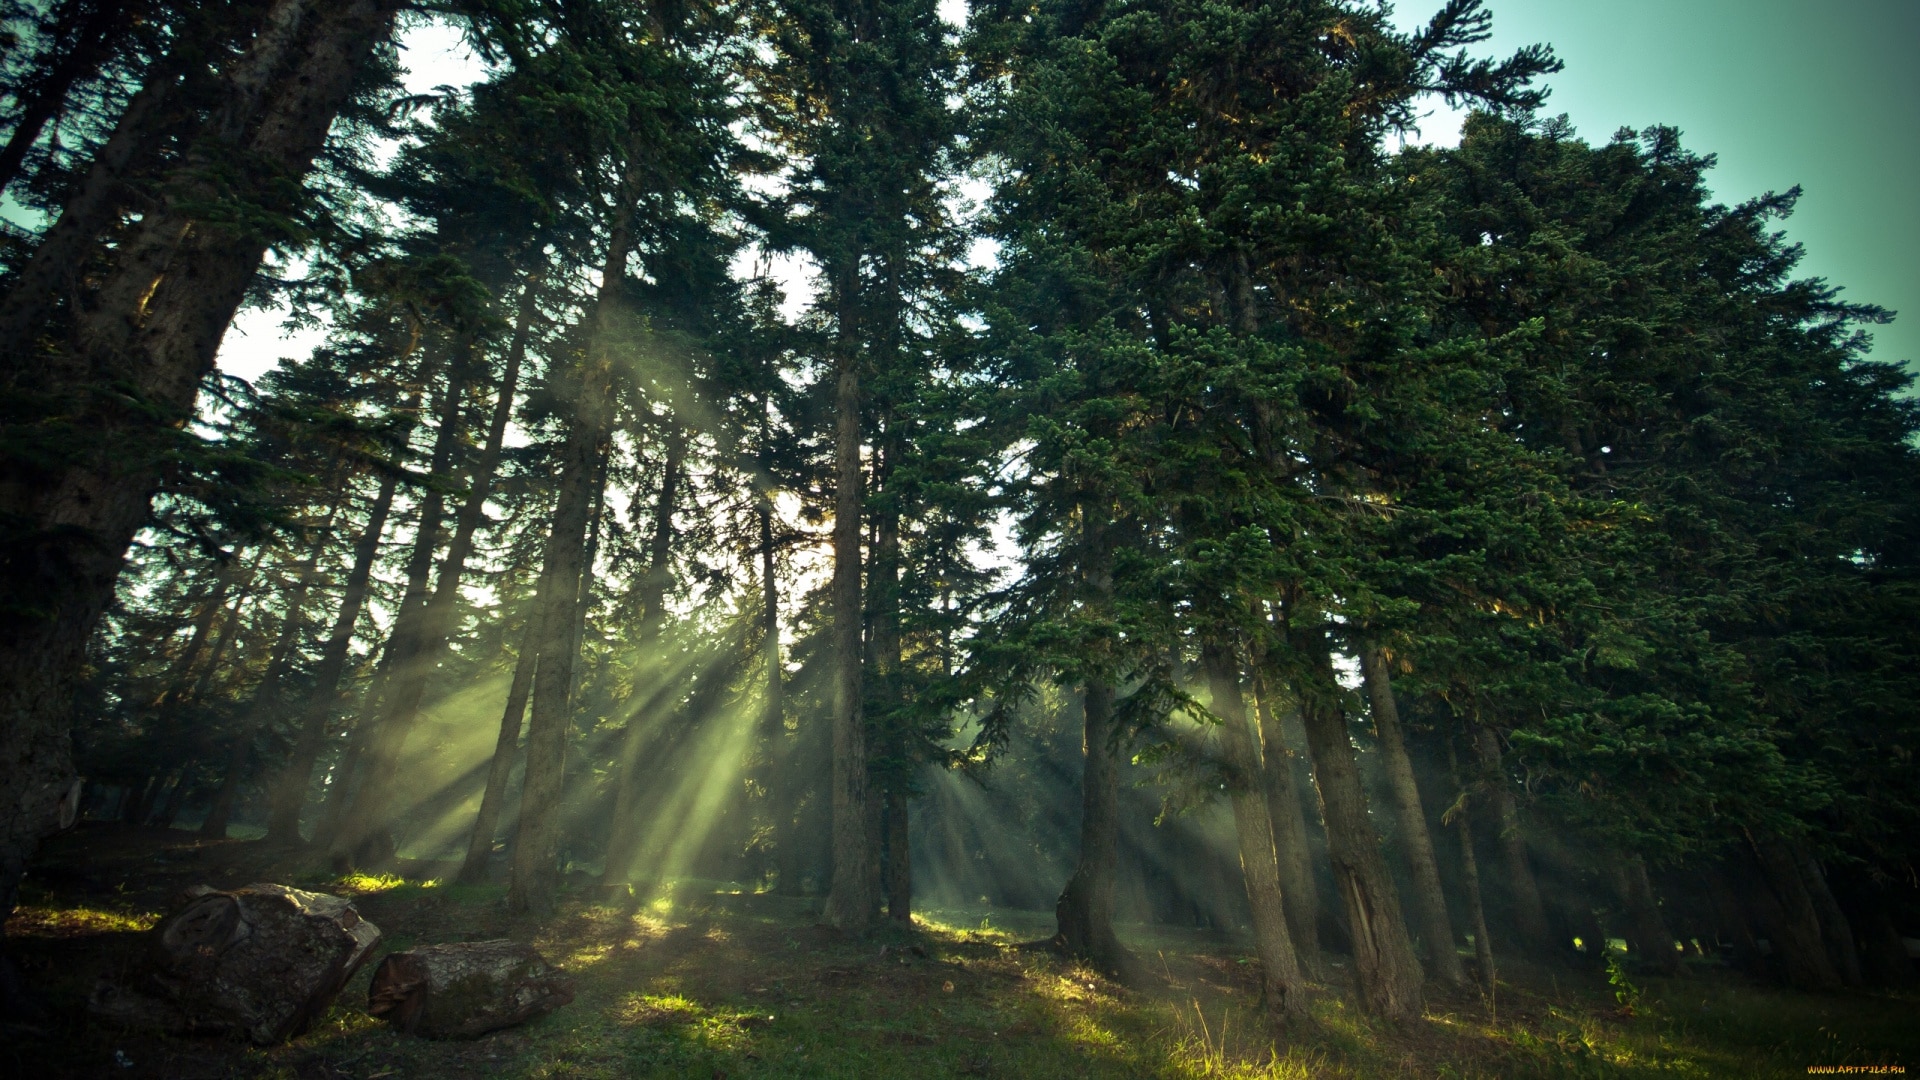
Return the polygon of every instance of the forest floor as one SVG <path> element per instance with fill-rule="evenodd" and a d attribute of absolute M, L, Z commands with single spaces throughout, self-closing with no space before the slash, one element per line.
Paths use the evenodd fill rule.
<path fill-rule="evenodd" d="M 265 1077 L 378 1080 L 418 1077 L 932 1078 L 1275 1077 L 1805 1077 L 1813 1066 L 1856 1066 L 1855 1073 L 1920 1070 L 1920 997 L 1796 994 L 1762 986 L 1724 969 L 1703 968 L 1672 980 L 1644 979 L 1631 1017 L 1603 977 L 1563 972 L 1501 983 L 1495 1014 L 1477 997 L 1431 1001 L 1422 1020 L 1394 1027 L 1360 1017 L 1335 985 L 1315 994 L 1313 1030 L 1276 1040 L 1257 1015 L 1257 987 L 1244 944 L 1212 934 L 1143 927 L 1127 937 L 1144 970 L 1125 987 L 1043 950 L 1016 947 L 1051 930 L 1050 917 L 1002 911 L 938 912 L 856 942 L 817 925 L 805 901 L 691 885 L 642 908 L 567 900 L 555 918 L 536 922 L 507 916 L 498 887 L 459 888 L 420 877 L 329 877 L 251 841 L 201 842 L 186 832 L 90 824 L 48 843 L 6 933 L 11 953 L 50 1009 L 49 1020 L 0 1032 L 0 1074 L 23 1077 Z M 531 942 L 576 980 L 576 1002 L 532 1023 L 468 1042 L 432 1042 L 394 1033 L 364 1011 L 369 961 L 314 1030 L 284 1046 L 260 1049 L 226 1041 L 134 1034 L 87 1020 L 83 1004 L 95 980 L 116 968 L 187 885 L 236 886 L 263 879 L 346 895 L 385 933 L 380 952 L 429 943 L 502 937 Z"/>

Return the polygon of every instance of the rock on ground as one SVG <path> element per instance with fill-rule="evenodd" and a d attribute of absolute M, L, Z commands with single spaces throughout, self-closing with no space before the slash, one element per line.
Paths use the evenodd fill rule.
<path fill-rule="evenodd" d="M 279 1043 L 303 1033 L 323 1013 L 381 938 L 378 928 L 361 918 L 348 899 L 268 883 L 258 883 L 225 893 L 201 885 L 188 891 L 184 903 L 149 934 L 147 954 L 134 960 L 123 979 L 101 981 L 90 1002 L 91 1011 L 101 1019 L 177 1033 L 218 1033 L 244 1037 L 261 1046 Z"/>
<path fill-rule="evenodd" d="M 430 1038 L 472 1038 L 540 1016 L 574 1000 L 570 981 L 529 946 L 503 940 L 425 946 L 386 956 L 374 973 L 369 991 L 369 1012 L 401 1030 Z"/>

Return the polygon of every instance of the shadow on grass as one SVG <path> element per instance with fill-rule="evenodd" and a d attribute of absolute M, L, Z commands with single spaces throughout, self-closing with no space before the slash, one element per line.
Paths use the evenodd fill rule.
<path fill-rule="evenodd" d="M 1315 988 L 1312 1026 L 1276 1035 L 1260 1007 L 1258 977 L 1246 944 L 1230 936 L 1160 927 L 1128 929 L 1146 972 L 1122 986 L 1049 951 L 1014 947 L 1051 929 L 1045 913 L 940 910 L 906 928 L 889 922 L 861 941 L 818 925 L 811 901 L 752 892 L 726 883 L 682 881 L 613 898 L 579 890 L 545 923 L 508 916 L 499 886 L 463 887 L 393 875 L 305 876 L 295 883 L 349 896 L 385 934 L 384 948 L 502 936 L 533 943 L 578 983 L 575 1003 L 535 1022 L 469 1042 L 436 1043 L 394 1034 L 364 1013 L 369 962 L 313 1031 L 288 1046 L 259 1049 L 224 1042 L 146 1036 L 93 1024 L 81 1009 L 92 981 L 141 947 L 139 934 L 163 905 L 143 905 L 161 886 L 116 890 L 114 883 L 153 863 L 121 836 L 79 876 L 50 880 L 8 927 L 16 954 L 57 1014 L 45 1029 L 6 1039 L 0 1070 L 21 1076 L 368 1078 L 397 1077 L 1055 1078 L 1508 1077 L 1732 1077 L 1806 1075 L 1807 1065 L 1916 1064 L 1914 999 L 1798 995 L 1752 985 L 1722 973 L 1648 983 L 1640 1016 L 1621 1018 L 1603 981 L 1561 973 L 1551 987 L 1503 985 L 1497 1020 L 1474 998 L 1435 998 L 1423 1019 L 1395 1027 L 1360 1016 L 1340 983 Z M 256 880 L 273 865 L 245 866 L 248 847 L 218 849 L 234 881 Z M 211 855 L 182 856 L 177 845 L 161 852 L 184 866 Z"/>

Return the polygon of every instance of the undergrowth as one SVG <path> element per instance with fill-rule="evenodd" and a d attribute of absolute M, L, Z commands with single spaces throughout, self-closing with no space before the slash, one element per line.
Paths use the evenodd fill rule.
<path fill-rule="evenodd" d="M 1474 998 L 1436 999 L 1420 1020 L 1393 1026 L 1360 1015 L 1339 986 L 1317 988 L 1308 1025 L 1277 1033 L 1260 1007 L 1257 973 L 1236 941 L 1159 927 L 1132 940 L 1144 971 L 1125 986 L 1028 942 L 1048 921 L 1031 913 L 954 911 L 853 942 L 818 926 L 801 901 L 687 887 L 610 906 L 575 901 L 546 923 L 519 922 L 503 912 L 500 889 L 358 873 L 298 883 L 349 896 L 387 936 L 383 948 L 501 935 L 531 941 L 577 982 L 577 1000 L 548 1017 L 468 1043 L 433 1043 L 395 1034 L 363 1011 L 370 962 L 311 1032 L 287 1046 L 266 1049 L 104 1030 L 79 1020 L 14 1049 L 38 1055 L 34 1075 L 404 1076 L 793 1078 L 801 1080 L 871 1077 L 1168 1078 L 1172 1080 L 1290 1080 L 1307 1077 L 1591 1078 L 1804 1076 L 1809 1065 L 1920 1065 L 1912 999 L 1802 995 L 1758 986 L 1715 971 L 1674 979 L 1632 976 L 1616 957 L 1607 977 L 1558 975 L 1554 989 L 1502 983 L 1497 1019 Z M 136 945 L 155 914 L 42 895 L 8 925 L 8 938 L 77 1005 L 93 972 Z"/>

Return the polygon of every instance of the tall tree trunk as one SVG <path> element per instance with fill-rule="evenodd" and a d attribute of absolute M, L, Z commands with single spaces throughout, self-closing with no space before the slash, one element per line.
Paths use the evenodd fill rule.
<path fill-rule="evenodd" d="M 862 510 L 864 473 L 861 460 L 861 393 L 853 318 L 853 275 L 843 270 L 837 283 L 841 304 L 840 344 L 837 357 L 835 445 L 836 479 L 832 594 L 833 686 L 831 788 L 833 877 L 822 915 L 827 923 L 844 932 L 862 935 L 869 925 L 877 905 L 873 869 L 869 864 L 868 764 L 863 712 Z"/>
<path fill-rule="evenodd" d="M 121 819 L 125 824 L 137 826 L 143 824 L 152 804 L 160 779 L 157 773 L 148 776 L 145 783 L 127 800 L 122 809 Z"/>
<path fill-rule="evenodd" d="M 1297 689 L 1307 741 L 1322 800 L 1333 876 L 1347 913 L 1363 1006 L 1372 1014 L 1390 1018 L 1412 1018 L 1422 1009 L 1422 970 L 1409 942 L 1399 900 L 1377 835 L 1372 826 L 1336 681 L 1322 634 L 1295 632 L 1295 645 L 1306 668 Z"/>
<path fill-rule="evenodd" d="M 439 568 L 433 592 L 413 610 L 413 624 L 404 635 L 396 625 L 395 645 L 403 648 L 394 656 L 381 733 L 386 745 L 368 779 L 376 790 L 392 792 L 406 738 L 416 723 L 429 679 L 445 656 L 465 572 L 502 457 L 535 315 L 536 283 L 529 283 L 522 293 L 514 331 L 481 451 L 471 470 L 468 487 Z M 458 424 L 459 406 L 457 398 L 444 408 L 435 453 L 436 472 L 451 466 L 451 452 L 465 426 Z M 384 832 L 393 807 L 390 798 L 367 807 L 371 831 Z M 457 357 L 452 372 L 456 392 L 469 368 L 467 356 Z M 429 507 L 437 524 L 441 506 Z M 438 493 L 428 495 L 437 504 Z"/>
<path fill-rule="evenodd" d="M 1504 858 L 1508 890 L 1514 907 L 1515 928 L 1526 950 L 1535 957 L 1544 958 L 1551 955 L 1551 936 L 1507 773 L 1502 763 L 1499 739 L 1490 727 L 1475 725 L 1474 746 L 1496 820 L 1497 835 Z"/>
<path fill-rule="evenodd" d="M 159 828 L 170 829 L 180 813 L 186 794 L 191 784 L 188 776 L 196 762 L 190 761 L 174 773 L 171 784 L 154 823 Z"/>
<path fill-rule="evenodd" d="M 1830 888 L 1822 866 L 1805 845 L 1796 843 L 1792 846 L 1802 872 L 1803 880 L 1820 922 L 1823 939 L 1827 944 L 1830 956 L 1845 985 L 1855 987 L 1867 985 L 1853 929 Z"/>
<path fill-rule="evenodd" d="M 405 742 L 419 711 L 432 666 L 438 659 L 430 628 L 434 558 L 440 547 L 445 506 L 442 485 L 447 482 L 466 428 L 461 419 L 473 363 L 473 342 L 464 336 L 458 341 L 439 404 L 435 436 L 428 464 L 429 478 L 421 503 L 414 544 L 406 569 L 406 585 L 388 641 L 386 691 L 363 760 L 365 776 L 352 799 L 339 834 L 333 838 L 333 858 L 340 869 L 354 863 L 375 865 L 391 857 L 394 850 L 390 821 Z M 462 568 L 442 565 L 439 585 L 450 607 Z"/>
<path fill-rule="evenodd" d="M 768 796 L 766 800 L 774 834 L 775 891 L 782 896 L 802 895 L 804 871 L 801 834 L 795 818 L 798 810 L 797 741 L 790 745 L 786 737 L 784 675 L 780 640 L 779 591 L 773 522 L 773 502 L 764 490 L 757 499 L 763 613 L 763 660 L 765 681 L 762 729 L 767 748 L 767 765 L 764 781 Z M 766 441 L 763 419 L 762 442 Z"/>
<path fill-rule="evenodd" d="M 218 615 L 224 609 L 227 592 L 241 569 L 237 551 L 217 572 L 213 584 L 201 603 L 195 617 L 189 641 L 171 668 L 162 691 L 154 703 L 154 707 L 166 707 L 188 698 L 195 668 L 205 648 Z"/>
<path fill-rule="evenodd" d="M 23 105 L 12 134 L 5 146 L 0 148 L 0 195 L 16 181 L 25 157 L 49 121 L 60 112 L 75 82 L 94 76 L 123 40 L 128 24 L 125 0 L 94 0 L 89 6 L 78 0 L 66 0 L 56 16 L 49 55 L 40 62 L 38 76 L 21 89 Z"/>
<path fill-rule="evenodd" d="M 1376 729 L 1378 743 L 1394 802 L 1414 894 L 1414 907 L 1426 947 L 1431 974 L 1452 987 L 1465 987 L 1466 977 L 1457 952 L 1423 804 L 1407 750 L 1385 655 L 1378 647 L 1362 646 L 1359 651 L 1362 673 Z"/>
<path fill-rule="evenodd" d="M 630 880 L 643 828 L 638 809 L 642 792 L 642 762 L 647 745 L 659 736 L 664 722 L 658 713 L 673 699 L 677 678 L 663 655 L 655 654 L 642 656 L 642 669 L 647 677 L 641 687 L 641 701 L 629 717 L 621 740 L 614 814 L 601 881 L 603 885 L 624 885 Z M 637 646 L 643 651 L 657 644 L 664 619 L 664 600 L 671 582 L 671 551 L 675 532 L 673 520 L 687 452 L 687 431 L 677 423 L 673 423 L 666 438 L 661 485 L 655 505 L 648 567 L 640 585 L 642 610 L 636 634 Z"/>
<path fill-rule="evenodd" d="M 1114 893 L 1118 864 L 1119 806 L 1119 769 L 1115 756 L 1114 695 L 1110 686 L 1098 678 L 1088 678 L 1083 690 L 1083 739 L 1082 812 L 1078 861 L 1056 905 L 1056 940 L 1067 953 L 1083 959 L 1109 973 L 1125 975 L 1131 958 L 1118 940 L 1113 927 Z"/>
<path fill-rule="evenodd" d="M 249 570 L 239 592 L 235 597 L 231 608 L 221 621 L 206 663 L 200 669 L 185 700 L 196 703 L 206 702 L 215 677 L 224 670 L 222 662 L 238 635 L 243 622 L 242 613 L 254 593 L 256 567 Z"/>
<path fill-rule="evenodd" d="M 17 523 L 18 534 L 0 554 L 0 609 L 24 623 L 0 642 L 0 919 L 11 911 L 27 855 L 40 837 L 57 825 L 59 802 L 73 779 L 68 727 L 75 685 L 92 632 L 114 589 L 127 547 L 146 518 L 175 429 L 186 421 L 224 333 L 253 278 L 270 237 L 192 218 L 194 198 L 144 217 L 122 252 L 123 259 L 81 321 L 80 343 L 65 362 L 51 362 L 47 388 L 57 397 L 86 401 L 85 408 L 35 427 L 52 436 L 56 427 L 88 435 L 71 461 L 48 467 L 8 460 L 0 515 Z M 250 167 L 235 193 L 269 210 L 284 209 L 309 169 L 364 62 L 391 25 L 400 0 L 341 0 L 318 18 L 285 72 L 249 111 L 244 79 L 230 79 L 222 121 L 235 109 L 260 118 L 227 142 Z M 265 49 L 264 31 L 235 71 L 242 76 Z M 116 394 L 89 395 L 85 387 L 115 385 Z M 8 431 L 7 437 L 34 437 L 28 431 Z"/>
<path fill-rule="evenodd" d="M 633 195 L 624 190 L 612 224 L 589 348 L 573 382 L 573 413 L 561 458 L 561 474 L 538 594 L 540 636 L 528 730 L 525 774 L 508 897 L 509 909 L 523 913 L 550 914 L 558 884 L 558 847 L 567 737 L 570 722 L 574 672 L 578 656 L 577 632 L 582 584 L 585 575 L 589 525 L 599 494 L 595 489 L 607 454 L 615 406 L 613 350 L 632 241 Z"/>
<path fill-rule="evenodd" d="M 1262 998 L 1268 1013 L 1279 1022 L 1296 1022 L 1308 1016 L 1304 982 L 1287 922 L 1279 868 L 1256 745 L 1246 713 L 1238 665 L 1227 648 L 1211 642 L 1203 647 L 1203 662 L 1212 698 L 1212 711 L 1222 720 L 1221 743 L 1229 773 L 1229 793 L 1244 883 L 1252 915 L 1256 947 L 1262 966 Z"/>
<path fill-rule="evenodd" d="M 889 918 L 902 924 L 911 925 L 912 884 L 908 802 L 908 795 L 900 786 L 889 786 L 885 794 L 884 815 L 885 837 L 885 867 L 884 888 Z"/>
<path fill-rule="evenodd" d="M 1320 978 L 1323 970 L 1319 944 L 1319 888 L 1314 878 L 1304 812 L 1285 734 L 1285 718 L 1291 715 L 1293 724 L 1299 724 L 1297 710 L 1276 700 L 1275 681 L 1270 675 L 1256 674 L 1255 687 L 1259 722 L 1263 786 L 1278 859 L 1282 895 L 1290 932 L 1303 974 L 1308 978 Z"/>
<path fill-rule="evenodd" d="M 253 731 L 249 729 L 237 735 L 231 740 L 228 758 L 225 764 L 220 784 L 215 793 L 207 814 L 198 831 L 203 838 L 224 839 L 227 835 L 233 805 L 236 800 L 240 783 L 250 756 Z"/>
<path fill-rule="evenodd" d="M 480 884 L 485 882 L 512 765 L 516 755 L 537 660 L 541 631 L 537 613 L 528 622 L 521 650 L 516 662 L 492 757 L 481 804 L 458 879 L 460 884 Z"/>
<path fill-rule="evenodd" d="M 1627 909 L 1630 951 L 1662 974 L 1672 976 L 1679 971 L 1679 956 L 1674 947 L 1674 938 L 1661 913 L 1651 887 L 1643 858 L 1637 855 L 1622 854 L 1615 857 L 1611 870 L 1616 892 Z"/>
<path fill-rule="evenodd" d="M 1780 954 L 1789 981 L 1799 987 L 1814 989 L 1835 989 L 1842 985 L 1842 976 L 1831 957 L 1818 914 L 1791 844 L 1776 837 L 1758 836 L 1749 840 L 1765 885 L 1752 898 L 1760 909 L 1775 951 Z"/>
<path fill-rule="evenodd" d="M 287 764 L 275 779 L 271 796 L 267 841 L 288 844 L 301 842 L 299 823 L 312 778 L 312 773 L 326 739 L 326 729 L 340 702 L 339 686 L 346 667 L 355 630 L 370 589 L 371 575 L 397 486 L 396 476 L 390 472 L 383 475 L 365 526 L 353 549 L 353 560 L 343 587 L 340 605 L 314 673 L 314 684 L 299 723 L 294 748 Z"/>
<path fill-rule="evenodd" d="M 882 409 L 879 421 L 879 447 L 874 455 L 871 491 L 879 497 L 867 499 L 865 509 L 873 528 L 872 553 L 867 572 L 867 667 L 874 675 L 865 692 L 873 694 L 885 710 L 886 719 L 878 723 L 878 756 L 886 762 L 879 775 L 869 774 L 869 867 L 876 876 L 874 895 L 885 898 L 891 918 L 910 924 L 911 866 L 907 848 L 909 801 L 907 787 L 913 750 L 905 733 L 899 730 L 892 710 L 900 703 L 902 654 L 899 601 L 900 577 L 900 505 L 892 489 L 891 472 L 902 451 L 890 409 Z M 893 852 L 896 832 L 901 846 L 899 856 Z"/>
<path fill-rule="evenodd" d="M 1453 813 L 1460 843 L 1463 885 L 1468 907 L 1469 922 L 1472 929 L 1481 989 L 1491 1010 L 1496 1004 L 1497 971 L 1486 919 L 1473 832 L 1472 790 L 1463 786 L 1456 754 L 1450 741 L 1448 747 L 1450 774 L 1453 784 L 1459 792 Z"/>
<path fill-rule="evenodd" d="M 250 704 L 242 731 L 236 734 L 225 773 L 200 832 L 204 836 L 222 839 L 226 836 L 233 805 L 251 753 L 253 742 L 278 711 L 282 698 L 282 682 L 288 672 L 304 626 L 303 609 L 317 569 L 319 552 L 317 548 L 302 562 L 296 583 L 287 600 L 288 614 L 274 643 L 266 670 Z M 328 526 L 321 531 L 323 537 L 331 526 L 331 517 Z"/>

